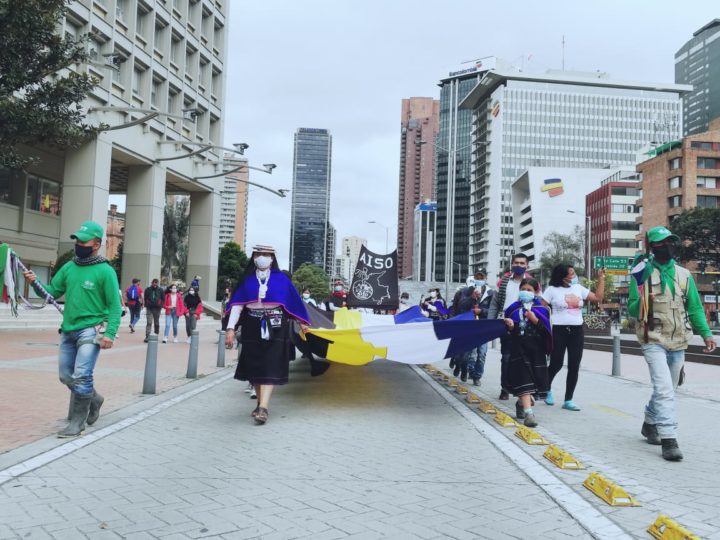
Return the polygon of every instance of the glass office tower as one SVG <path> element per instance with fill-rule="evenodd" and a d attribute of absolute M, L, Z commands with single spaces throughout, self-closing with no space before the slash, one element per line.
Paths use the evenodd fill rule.
<path fill-rule="evenodd" d="M 300 128 L 295 133 L 291 216 L 290 271 L 294 272 L 304 263 L 309 263 L 325 269 L 326 265 L 330 194 L 332 138 L 328 129 Z"/>

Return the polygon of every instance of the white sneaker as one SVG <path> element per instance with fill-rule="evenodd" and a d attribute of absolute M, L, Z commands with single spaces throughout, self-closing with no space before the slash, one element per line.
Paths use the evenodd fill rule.
<path fill-rule="evenodd" d="M 165 343 L 169 342 L 168 341 L 168 338 L 167 337 L 163 337 L 163 338 L 162 342 Z"/>
<path fill-rule="evenodd" d="M 248 383 L 247 387 L 244 390 L 245 393 L 250 393 L 255 390 L 252 384 Z"/>
<path fill-rule="evenodd" d="M 191 343 L 191 338 L 187 338 L 186 343 L 189 344 Z"/>
<path fill-rule="evenodd" d="M 173 343 L 178 343 L 178 340 L 176 336 L 173 340 Z"/>
<path fill-rule="evenodd" d="M 257 395 L 254 386 L 250 393 L 250 398 L 253 399 L 257 399 Z"/>

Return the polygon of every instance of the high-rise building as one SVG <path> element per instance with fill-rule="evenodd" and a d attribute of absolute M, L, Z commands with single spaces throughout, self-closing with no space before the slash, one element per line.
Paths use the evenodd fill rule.
<path fill-rule="evenodd" d="M 326 250 L 324 271 L 331 278 L 335 275 L 336 247 L 336 238 L 337 232 L 334 226 L 330 223 L 328 223 L 326 242 Z"/>
<path fill-rule="evenodd" d="M 416 206 L 414 212 L 414 223 L 412 269 L 412 273 L 407 275 L 416 281 L 432 281 L 435 261 L 435 235 L 436 227 L 437 205 L 434 201 L 427 200 Z M 461 277 L 458 275 L 457 281 L 461 281 Z"/>
<path fill-rule="evenodd" d="M 0 170 L 0 238 L 11 243 L 24 260 L 40 273 L 61 253 L 74 248 L 70 236 L 85 219 L 106 224 L 110 195 L 126 195 L 122 282 L 127 283 L 136 276 L 145 283 L 160 276 L 165 202 L 168 194 L 189 196 L 191 208 L 186 276 L 202 275 L 201 294 L 204 299 L 215 295 L 218 251 L 218 232 L 223 169 L 222 156 L 225 89 L 227 2 L 115 0 L 78 0 L 67 3 L 67 12 L 58 29 L 63 36 L 87 37 L 88 62 L 67 67 L 71 70 L 91 75 L 99 81 L 82 104 L 88 125 L 122 128 L 100 131 L 80 147 L 64 150 L 39 146 L 26 151 L 39 160 L 22 173 Z"/>
<path fill-rule="evenodd" d="M 398 226 L 397 249 L 399 276 L 406 277 L 413 275 L 414 268 L 414 214 L 416 206 L 426 199 L 434 199 L 435 167 L 435 145 L 438 132 L 439 112 L 439 101 L 425 97 L 415 97 L 402 100 L 401 121 L 401 144 L 398 213 Z"/>
<path fill-rule="evenodd" d="M 675 82 L 692 85 L 692 90 L 683 96 L 683 117 L 684 135 L 691 135 L 707 131 L 711 120 L 720 116 L 720 19 L 716 18 L 693 33 L 693 37 L 682 46 L 675 54 Z"/>
<path fill-rule="evenodd" d="M 245 251 L 247 225 L 248 191 L 249 169 L 243 168 L 225 176 L 223 190 L 221 194 L 221 202 L 219 236 L 219 249 L 231 241 L 237 244 Z M 230 158 L 239 162 L 247 160 L 234 155 L 226 154 L 226 158 Z"/>
<path fill-rule="evenodd" d="M 361 247 L 367 245 L 367 241 L 366 239 L 354 236 L 342 238 L 341 254 L 340 255 L 341 262 L 340 266 L 337 270 L 338 275 L 348 282 L 351 281 L 360 253 Z"/>
<path fill-rule="evenodd" d="M 661 225 L 672 227 L 672 220 L 685 210 L 697 207 L 712 208 L 720 208 L 720 117 L 710 122 L 710 131 L 689 136 L 680 141 L 676 141 L 659 147 L 652 152 L 649 159 L 637 165 L 637 171 L 643 176 L 640 183 L 641 197 L 638 202 L 642 211 L 642 231 Z M 637 241 L 642 242 L 644 232 L 637 235 Z"/>
<path fill-rule="evenodd" d="M 291 218 L 290 245 L 290 271 L 293 272 L 304 263 L 310 263 L 324 269 L 326 265 L 327 243 L 329 220 L 329 208 L 331 181 L 332 136 L 327 129 L 307 128 L 300 128 L 295 132 Z"/>
<path fill-rule="evenodd" d="M 532 74 L 494 70 L 487 73 L 461 104 L 461 108 L 473 111 L 472 191 L 470 197 L 470 264 L 474 267 L 485 267 L 492 278 L 500 273 L 502 251 L 514 250 L 512 182 L 529 167 L 609 168 L 635 164 L 636 150 L 657 138 L 656 121 L 658 117 L 673 117 L 678 121 L 668 133 L 672 141 L 681 131 L 680 96 L 692 88 L 686 85 L 614 81 L 605 73 L 586 73 L 551 71 L 545 74 Z"/>
<path fill-rule="evenodd" d="M 436 148 L 436 182 L 437 222 L 435 272 L 435 280 L 445 280 L 445 268 L 459 265 L 465 274 L 468 268 L 469 221 L 472 111 L 459 108 L 459 104 L 478 83 L 486 72 L 499 64 L 507 68 L 506 63 L 494 57 L 488 57 L 461 66 L 439 82 L 440 96 L 439 129 Z M 449 205 L 452 209 L 449 236 L 452 240 L 450 250 L 446 249 L 448 233 L 447 227 L 448 209 Z"/>

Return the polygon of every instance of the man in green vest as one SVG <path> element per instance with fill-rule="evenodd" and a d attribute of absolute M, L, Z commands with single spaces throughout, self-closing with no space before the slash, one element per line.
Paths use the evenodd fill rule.
<path fill-rule="evenodd" d="M 648 365 L 654 392 L 645 408 L 645 419 L 641 431 L 649 444 L 662 445 L 662 457 L 669 461 L 680 461 L 683 457 L 678 445 L 676 435 L 675 392 L 684 362 L 685 351 L 694 332 L 702 336 L 706 346 L 704 352 L 713 352 L 716 346 L 706 320 L 701 300 L 691 273 L 676 263 L 674 256 L 674 245 L 680 239 L 663 226 L 649 229 L 645 240 L 652 254 L 647 259 L 642 287 L 647 289 L 641 299 L 637 279 L 631 279 L 628 303 L 628 313 L 637 320 L 636 331 L 646 361 Z M 647 307 L 641 311 L 645 296 L 647 300 Z"/>
<path fill-rule="evenodd" d="M 75 241 L 75 257 L 61 268 L 48 284 L 41 284 L 53 297 L 58 298 L 65 295 L 65 304 L 61 329 L 61 339 L 59 355 L 59 377 L 61 382 L 69 387 L 71 394 L 70 416 L 68 426 L 57 434 L 62 438 L 76 437 L 82 434 L 86 423 L 92 425 L 97 421 L 104 398 L 95 391 L 93 373 L 100 349 L 108 349 L 112 347 L 119 327 L 121 314 L 121 295 L 116 274 L 106 258 L 98 255 L 104 231 L 100 225 L 92 221 L 87 221 L 69 237 Z M 43 295 L 36 284 L 40 283 L 33 271 L 24 272 L 25 279 L 33 284 L 38 294 Z"/>

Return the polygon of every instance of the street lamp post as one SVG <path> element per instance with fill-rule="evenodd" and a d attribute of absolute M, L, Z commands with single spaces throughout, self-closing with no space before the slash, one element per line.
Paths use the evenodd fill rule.
<path fill-rule="evenodd" d="M 587 256 L 586 269 L 587 278 L 592 280 L 592 257 L 591 234 L 591 216 L 585 214 L 586 228 Z M 580 213 L 573 210 L 567 210 L 568 213 L 578 214 Z"/>
<path fill-rule="evenodd" d="M 461 282 L 461 271 L 462 267 L 461 263 L 460 263 L 453 261 L 452 260 L 452 264 L 455 265 L 457 265 L 458 269 L 458 282 Z M 454 270 L 454 266 L 453 267 Z"/>
<path fill-rule="evenodd" d="M 379 222 L 372 220 L 374 221 L 368 221 L 369 224 L 376 224 L 384 228 L 385 230 L 385 254 L 389 253 L 388 252 L 389 246 L 388 240 L 389 236 L 389 228 L 391 227 L 386 226 Z"/>

